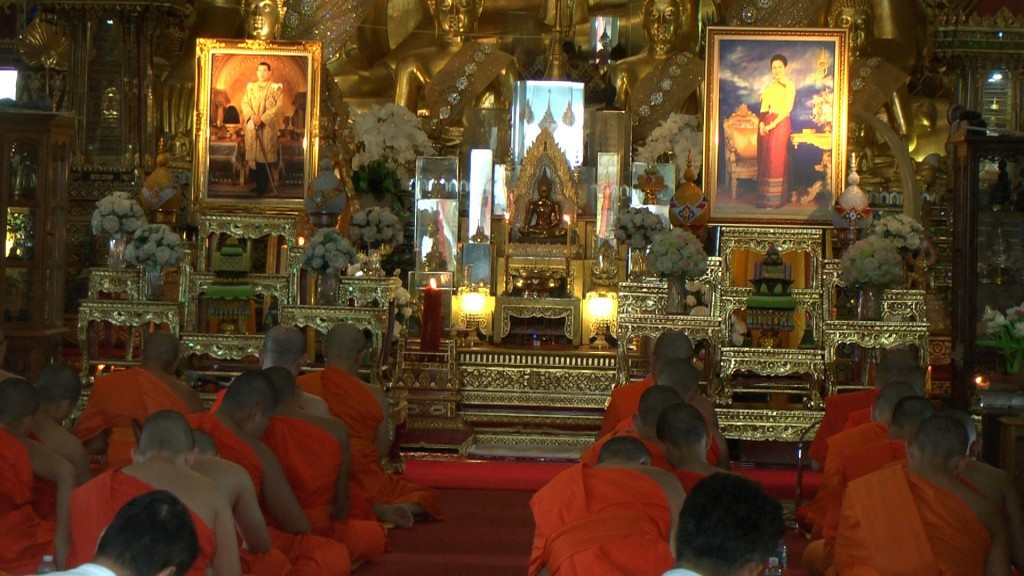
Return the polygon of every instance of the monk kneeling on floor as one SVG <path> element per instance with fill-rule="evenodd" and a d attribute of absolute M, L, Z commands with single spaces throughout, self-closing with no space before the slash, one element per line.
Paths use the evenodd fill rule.
<path fill-rule="evenodd" d="M 189 574 L 199 576 L 206 574 L 208 567 L 215 575 L 241 574 L 234 519 L 230 506 L 212 480 L 190 469 L 195 453 L 192 431 L 183 415 L 172 411 L 159 411 L 150 416 L 143 426 L 138 448 L 134 452 L 135 463 L 121 469 L 108 471 L 75 490 L 72 497 L 72 548 L 69 565 L 78 565 L 91 558 L 102 533 L 121 507 L 136 496 L 157 490 L 165 490 L 175 495 L 189 509 L 198 539 L 200 553 Z"/>
<path fill-rule="evenodd" d="M 707 460 L 707 425 L 700 411 L 688 403 L 680 403 L 666 407 L 658 417 L 656 429 L 657 436 L 663 447 L 667 459 L 685 491 L 688 495 L 698 482 L 709 475 L 722 472 L 719 468 L 710 465 Z"/>
<path fill-rule="evenodd" d="M 922 421 L 908 448 L 908 467 L 891 466 L 851 482 L 843 501 L 833 566 L 838 574 L 868 573 L 873 570 L 880 574 L 955 574 L 959 576 L 1002 576 L 1010 573 L 1010 559 L 1004 520 L 986 499 L 962 483 L 960 477 L 968 445 L 966 430 L 961 423 L 947 415 L 937 414 Z"/>
<path fill-rule="evenodd" d="M 561 473 L 534 495 L 530 502 L 536 526 L 528 575 L 579 576 L 598 574 L 626 574 L 638 576 L 658 576 L 672 565 L 676 523 L 685 495 L 678 481 L 669 472 L 649 466 L 650 456 L 643 444 L 634 437 L 618 437 L 605 442 L 596 467 L 576 465 Z"/>

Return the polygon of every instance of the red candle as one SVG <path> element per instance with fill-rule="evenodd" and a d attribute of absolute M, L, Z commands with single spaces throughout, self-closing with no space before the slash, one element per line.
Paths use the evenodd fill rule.
<path fill-rule="evenodd" d="M 428 285 L 423 288 L 423 302 L 421 318 L 420 347 L 421 351 L 435 352 L 439 350 L 441 331 L 441 322 L 442 318 L 441 301 L 442 295 L 435 278 L 431 278 Z"/>

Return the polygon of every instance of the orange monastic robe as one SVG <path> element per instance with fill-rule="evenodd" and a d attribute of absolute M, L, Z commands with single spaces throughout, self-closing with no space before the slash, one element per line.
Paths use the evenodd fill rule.
<path fill-rule="evenodd" d="M 808 455 L 814 460 L 824 465 L 827 460 L 829 447 L 827 442 L 829 438 L 842 431 L 851 413 L 865 408 L 870 409 L 878 393 L 877 388 L 831 395 L 825 399 L 825 412 L 816 434 L 808 450 Z"/>
<path fill-rule="evenodd" d="M 904 575 L 983 576 L 986 572 L 986 563 L 991 541 L 989 532 L 972 511 L 954 494 L 899 466 L 890 466 L 854 481 L 849 486 L 843 504 L 833 566 L 841 574 L 865 573 L 865 569 L 872 569 L 881 574 Z"/>
<path fill-rule="evenodd" d="M 673 468 L 667 459 L 664 449 L 659 442 L 653 442 L 641 437 L 634 427 L 618 427 L 609 434 L 600 438 L 580 455 L 580 462 L 587 467 L 593 467 L 597 465 L 600 452 L 605 443 L 614 438 L 624 436 L 635 438 L 644 444 L 651 456 L 651 465 L 671 472 Z"/>
<path fill-rule="evenodd" d="M 343 545 L 330 539 L 314 535 L 293 534 L 268 526 L 273 547 L 284 553 L 293 566 L 293 575 L 298 576 L 318 576 L 324 574 L 349 574 L 351 569 L 351 561 L 348 549 Z M 189 423 L 193 428 L 201 430 L 210 435 L 220 456 L 241 466 L 249 473 L 256 491 L 262 502 L 263 498 L 262 490 L 263 468 L 258 456 L 251 446 L 222 424 L 213 413 L 200 413 L 188 416 Z M 243 553 L 243 563 L 248 560 Z M 265 517 L 270 515 L 264 510 Z M 256 572 L 250 568 L 245 568 L 249 571 Z"/>
<path fill-rule="evenodd" d="M 73 567 L 89 562 L 94 556 L 101 534 L 112 521 L 122 506 L 135 497 L 155 490 L 151 485 L 118 470 L 106 472 L 75 489 L 72 494 L 71 504 L 72 526 L 72 543 L 67 565 Z M 203 519 L 189 510 L 199 542 L 199 555 L 187 574 L 191 576 L 204 576 L 216 553 L 216 535 Z"/>
<path fill-rule="evenodd" d="M 843 430 L 848 430 L 872 421 L 872 411 L 871 407 L 857 410 L 850 413 L 844 426 Z"/>
<path fill-rule="evenodd" d="M 38 517 L 32 507 L 33 475 L 28 450 L 17 437 L 0 426 L 0 504 L 0 526 L 2 530 L 0 537 L 0 569 L 15 574 L 25 574 L 34 573 L 43 555 L 54 553 L 55 525 Z"/>
<path fill-rule="evenodd" d="M 383 421 L 384 415 L 380 404 L 364 384 L 337 367 L 328 365 L 323 371 L 305 375 L 298 379 L 298 384 L 307 392 L 318 395 L 324 399 L 333 415 L 343 421 L 347 426 L 350 440 L 351 472 L 351 485 L 367 496 L 373 504 L 387 504 L 416 503 L 422 505 L 429 515 L 437 519 L 442 518 L 439 494 L 432 489 L 401 480 L 387 473 L 381 465 L 374 440 L 378 426 Z"/>
<path fill-rule="evenodd" d="M 706 477 L 705 475 L 683 469 L 674 469 L 672 471 L 677 478 L 687 494 L 689 494 L 697 483 Z"/>
<path fill-rule="evenodd" d="M 845 453 L 865 445 L 888 439 L 887 428 L 885 424 L 872 422 L 853 429 L 844 431 L 831 437 L 828 441 L 829 449 L 829 454 L 822 480 L 814 500 L 807 510 L 806 520 L 815 527 L 815 533 L 820 532 L 831 508 L 842 495 L 841 466 L 842 457 Z"/>
<path fill-rule="evenodd" d="M 354 518 L 351 509 L 348 519 L 341 521 L 332 520 L 331 511 L 336 495 L 336 483 L 342 467 L 341 444 L 336 438 L 315 424 L 301 419 L 279 416 L 272 418 L 262 438 L 278 458 L 297 499 L 311 522 L 314 534 L 331 538 L 347 545 L 353 561 L 363 561 L 377 557 L 385 551 L 386 535 L 382 525 L 374 518 Z"/>
<path fill-rule="evenodd" d="M 708 446 L 706 452 L 706 461 L 713 466 L 718 466 L 720 459 L 721 449 L 717 438 L 712 432 L 710 424 L 707 427 Z M 613 430 L 613 432 L 619 432 L 633 429 L 632 416 L 620 422 Z M 652 458 L 654 457 L 652 452 Z"/>
<path fill-rule="evenodd" d="M 603 417 L 601 429 L 598 436 L 600 438 L 612 432 L 622 420 L 629 418 L 638 411 L 640 399 L 643 393 L 655 383 L 653 375 L 641 380 L 631 382 L 613 389 Z"/>
<path fill-rule="evenodd" d="M 898 463 L 907 463 L 907 451 L 904 442 L 887 439 L 870 443 L 860 447 L 852 449 L 840 456 L 842 460 L 839 464 L 840 474 L 839 496 L 834 502 L 826 517 L 824 532 L 826 543 L 829 548 L 833 547 L 835 542 L 845 490 L 851 482 L 888 466 Z"/>
<path fill-rule="evenodd" d="M 533 496 L 531 506 L 536 526 L 528 575 L 534 576 L 546 565 L 553 576 L 593 575 L 610 576 L 659 576 L 674 564 L 668 543 L 671 521 L 667 499 L 661 487 L 648 476 L 633 470 L 609 467 L 588 468 L 576 465 L 559 474 Z"/>
<path fill-rule="evenodd" d="M 77 420 L 74 430 L 75 435 L 84 442 L 109 431 L 107 462 L 106 469 L 126 466 L 132 463 L 131 451 L 137 444 L 131 427 L 133 419 L 141 426 L 150 415 L 160 410 L 171 410 L 184 414 L 190 413 L 188 406 L 165 382 L 151 372 L 140 367 L 111 373 L 97 379 L 91 391 L 88 404 Z"/>
<path fill-rule="evenodd" d="M 45 478 L 38 476 L 34 476 L 33 481 L 32 506 L 38 516 L 45 521 L 52 522 L 56 522 L 56 496 L 57 488 L 55 483 Z M 41 439 L 33 433 L 28 434 L 31 439 L 43 444 Z"/>

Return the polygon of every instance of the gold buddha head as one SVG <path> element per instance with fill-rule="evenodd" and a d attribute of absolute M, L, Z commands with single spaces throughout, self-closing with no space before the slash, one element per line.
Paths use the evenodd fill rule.
<path fill-rule="evenodd" d="M 444 37 L 460 37 L 465 34 L 475 31 L 478 19 L 483 7 L 483 0 L 433 0 L 431 4 L 438 33 Z"/>
<path fill-rule="evenodd" d="M 246 15 L 245 28 L 248 36 L 254 38 L 265 40 L 273 40 L 278 38 L 286 9 L 282 3 L 277 0 L 247 0 L 245 13 Z"/>
<path fill-rule="evenodd" d="M 844 28 L 850 30 L 850 50 L 852 55 L 859 56 L 868 53 L 873 36 L 874 14 L 873 6 L 871 0 L 834 0 L 829 15 L 829 25 L 834 28 Z"/>
<path fill-rule="evenodd" d="M 685 7 L 682 0 L 645 0 L 642 10 L 644 28 L 647 34 L 648 42 L 655 45 L 664 46 L 674 45 L 683 31 L 683 14 Z"/>
<path fill-rule="evenodd" d="M 538 197 L 545 199 L 550 198 L 553 183 L 547 172 L 545 170 L 538 178 L 536 186 Z"/>

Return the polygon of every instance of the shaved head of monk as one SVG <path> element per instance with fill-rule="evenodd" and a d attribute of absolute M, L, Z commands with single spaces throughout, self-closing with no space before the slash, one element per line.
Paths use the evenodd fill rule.
<path fill-rule="evenodd" d="M 959 468 L 966 457 L 968 445 L 968 436 L 967 431 L 962 423 L 956 419 L 946 414 L 940 413 L 931 416 L 923 420 L 918 426 L 913 439 L 908 446 L 908 457 L 909 467 L 913 470 L 917 470 L 919 465 L 929 463 L 938 465 L 955 474 L 959 474 Z"/>
<path fill-rule="evenodd" d="M 673 389 L 685 400 L 689 400 L 699 387 L 700 375 L 690 360 L 678 359 L 672 359 L 661 364 L 657 371 L 655 384 Z"/>
<path fill-rule="evenodd" d="M 305 336 L 301 330 L 294 326 L 278 325 L 270 329 L 265 336 L 260 356 L 262 367 L 281 366 L 291 371 L 294 375 L 298 374 L 306 362 L 306 343 Z"/>
<path fill-rule="evenodd" d="M 650 453 L 641 441 L 633 437 L 627 436 L 618 436 L 607 441 L 601 448 L 598 458 L 598 465 L 651 465 L 651 457 Z"/>
<path fill-rule="evenodd" d="M 178 412 L 166 410 L 156 412 L 148 417 L 142 428 L 136 455 L 141 462 L 152 453 L 162 452 L 174 457 L 182 456 L 195 449 L 195 442 L 193 432 L 184 416 Z"/>
<path fill-rule="evenodd" d="M 177 497 L 165 490 L 155 490 L 133 498 L 122 507 L 104 532 L 98 543 L 94 562 L 136 576 L 163 576 L 186 574 L 199 555 L 198 538 L 188 510 Z"/>
<path fill-rule="evenodd" d="M 675 389 L 665 386 L 652 386 L 642 393 L 638 407 L 638 412 L 634 420 L 634 425 L 639 429 L 650 432 L 652 438 L 661 412 L 668 406 L 683 403 L 683 399 Z"/>
<path fill-rule="evenodd" d="M 344 366 L 350 365 L 355 363 L 357 368 L 360 360 L 368 345 L 367 337 L 363 331 L 355 325 L 350 323 L 342 323 L 334 326 L 326 335 L 323 342 L 323 352 L 328 363 Z"/>
<path fill-rule="evenodd" d="M 704 452 L 707 438 L 707 424 L 699 410 L 687 403 L 683 402 L 664 407 L 657 420 L 656 429 L 658 440 L 666 445 L 666 452 L 670 455 L 673 450 L 679 451 L 697 448 Z"/>
<path fill-rule="evenodd" d="M 57 362 L 44 367 L 35 381 L 35 387 L 38 393 L 41 407 L 50 409 L 49 416 L 59 422 L 70 416 L 81 397 L 82 384 L 78 373 L 71 366 Z"/>
<path fill-rule="evenodd" d="M 297 385 L 295 375 L 289 370 L 281 366 L 271 366 L 263 370 L 263 371 L 271 385 L 278 400 L 279 404 L 283 405 L 291 401 L 298 401 L 301 394 L 301 390 Z"/>
<path fill-rule="evenodd" d="M 218 455 L 218 451 L 215 443 L 212 437 L 205 431 L 197 429 L 193 429 L 192 432 L 196 450 L 197 450 L 197 455 L 214 457 Z"/>
<path fill-rule="evenodd" d="M 143 340 L 143 349 L 141 355 L 140 362 L 143 367 L 154 367 L 170 374 L 175 372 L 179 354 L 179 340 L 173 333 L 166 331 L 156 331 L 146 335 Z"/>
<path fill-rule="evenodd" d="M 278 406 L 278 399 L 268 378 L 263 371 L 247 371 L 236 377 L 227 388 L 218 412 L 222 413 L 247 434 L 257 438 L 262 434 Z"/>
<path fill-rule="evenodd" d="M 783 537 L 785 529 L 781 504 L 769 496 L 759 484 L 739 475 L 718 473 L 706 477 L 697 483 L 687 496 L 680 513 L 676 542 L 677 566 L 710 576 L 732 576 L 761 574 L 764 562 L 774 553 Z"/>
<path fill-rule="evenodd" d="M 667 330 L 659 335 L 652 346 L 651 355 L 652 368 L 656 371 L 659 365 L 666 361 L 675 359 L 690 360 L 693 356 L 693 345 L 691 340 L 684 332 L 676 330 Z"/>
<path fill-rule="evenodd" d="M 27 380 L 20 378 L 7 378 L 0 382 L 0 424 L 13 433 L 19 435 L 28 435 L 31 419 L 39 407 L 39 400 L 37 391 Z"/>
<path fill-rule="evenodd" d="M 890 438 L 908 441 L 912 439 L 920 422 L 927 418 L 935 413 L 935 408 L 931 401 L 921 396 L 909 396 L 899 400 L 894 407 L 889 429 Z"/>
<path fill-rule="evenodd" d="M 881 387 L 872 407 L 872 420 L 879 423 L 887 424 L 891 421 L 893 410 L 897 402 L 903 398 L 920 395 L 912 385 L 904 382 L 895 381 L 893 382 L 888 382 Z"/>

